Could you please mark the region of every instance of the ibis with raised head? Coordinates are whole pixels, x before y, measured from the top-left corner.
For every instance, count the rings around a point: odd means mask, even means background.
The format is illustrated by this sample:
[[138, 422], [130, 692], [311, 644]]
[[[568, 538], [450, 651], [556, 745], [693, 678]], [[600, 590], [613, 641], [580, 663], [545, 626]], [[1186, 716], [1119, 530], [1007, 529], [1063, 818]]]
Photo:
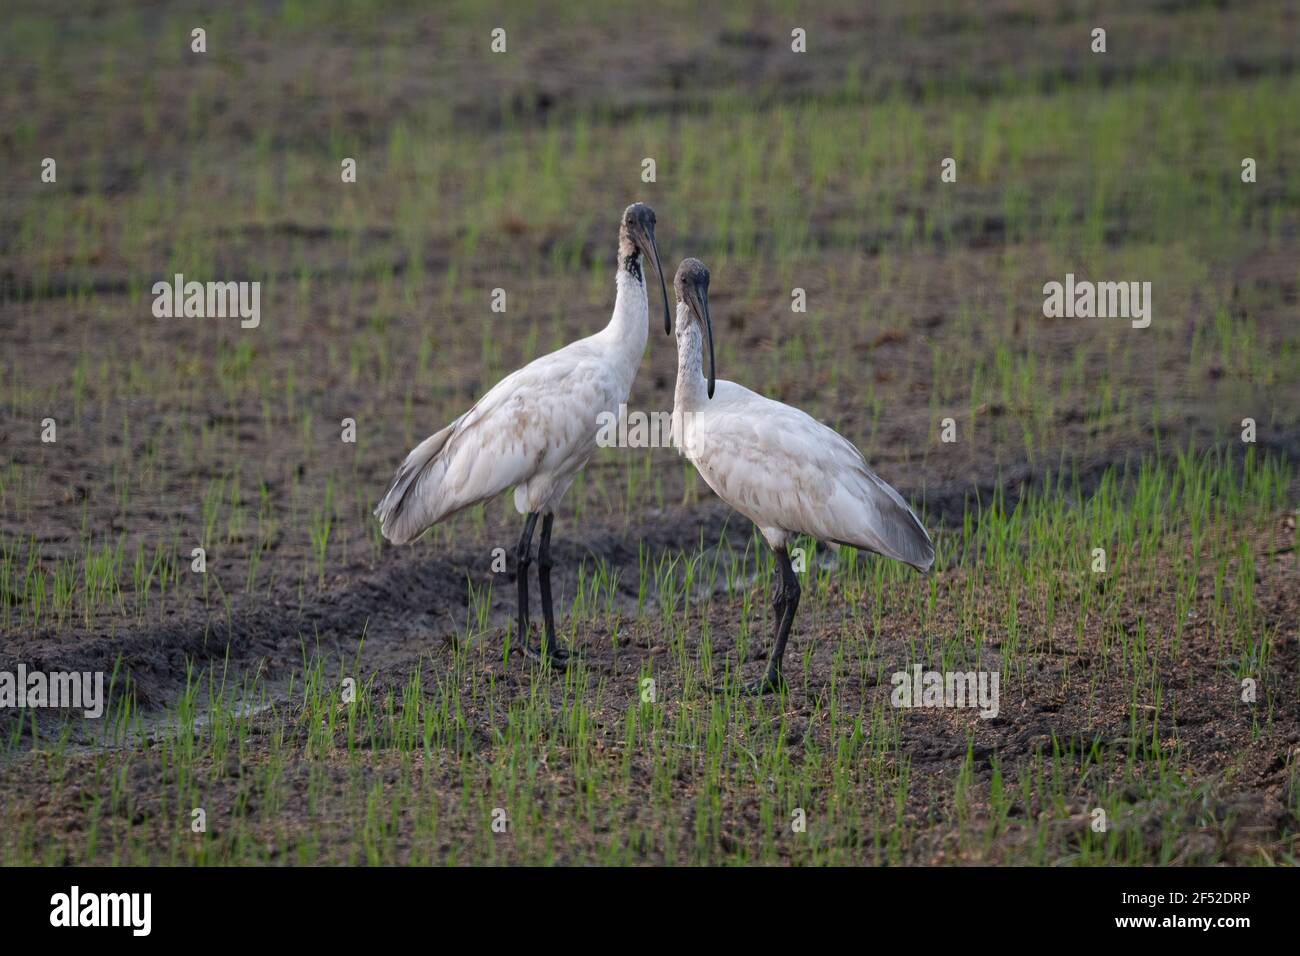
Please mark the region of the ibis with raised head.
[[[426, 439], [407, 455], [375, 510], [385, 537], [397, 544], [411, 542], [439, 522], [513, 487], [515, 507], [525, 520], [516, 549], [518, 635], [527, 656], [563, 667], [570, 654], [556, 641], [551, 589], [550, 543], [556, 505], [596, 448], [600, 422], [625, 404], [647, 343], [649, 314], [646, 271], [649, 265], [657, 271], [664, 300], [665, 334], [671, 334], [669, 306], [655, 239], [655, 213], [647, 206], [638, 202], [625, 209], [619, 231], [615, 306], [611, 319], [601, 331], [539, 358], [503, 379], [464, 414]], [[540, 515], [542, 524], [537, 563], [544, 627], [540, 648], [532, 645], [530, 636], [528, 575], [533, 535]]]

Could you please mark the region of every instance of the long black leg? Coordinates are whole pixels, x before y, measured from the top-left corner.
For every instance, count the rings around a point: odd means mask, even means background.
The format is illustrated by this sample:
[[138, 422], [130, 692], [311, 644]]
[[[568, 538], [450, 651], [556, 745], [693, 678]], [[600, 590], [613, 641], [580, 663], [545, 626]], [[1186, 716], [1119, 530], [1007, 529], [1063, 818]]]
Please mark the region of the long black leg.
[[527, 573], [531, 558], [531, 543], [538, 515], [530, 512], [526, 517], [525, 525], [516, 549], [517, 587], [518, 637], [521, 647], [527, 651], [530, 635], [528, 582]]
[[[797, 575], [794, 571], [787, 551], [783, 548], [774, 552], [780, 579], [773, 600], [774, 620], [774, 643], [767, 670], [763, 678], [745, 685], [741, 689], [742, 694], [761, 695], [777, 689], [782, 685], [781, 666], [793, 621], [800, 600], [801, 590]], [[715, 692], [725, 692], [725, 687], [715, 687]]]
[[553, 512], [547, 512], [543, 518], [538, 554], [538, 572], [544, 623], [544, 655], [561, 664], [568, 659], [569, 653], [559, 645], [555, 637], [555, 629], [550, 576], [552, 565], [550, 554], [550, 541], [554, 516]]
[[795, 614], [800, 600], [801, 592], [797, 574], [793, 570], [787, 551], [783, 548], [775, 552], [782, 579], [782, 589], [783, 613], [777, 628], [776, 639], [766, 675], [762, 682], [762, 692], [776, 689], [781, 683], [781, 665]]

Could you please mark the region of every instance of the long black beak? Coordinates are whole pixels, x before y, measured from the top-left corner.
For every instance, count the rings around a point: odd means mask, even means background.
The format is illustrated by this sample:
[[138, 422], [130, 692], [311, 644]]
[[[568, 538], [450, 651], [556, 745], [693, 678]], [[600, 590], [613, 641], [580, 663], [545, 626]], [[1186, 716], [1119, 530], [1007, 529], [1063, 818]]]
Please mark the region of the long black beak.
[[691, 300], [689, 304], [701, 319], [705, 327], [708, 346], [709, 366], [709, 372], [707, 382], [707, 396], [712, 399], [715, 389], [715, 363], [713, 339], [707, 289], [698, 285], [690, 286], [687, 294]]
[[648, 259], [652, 259], [660, 281], [663, 300], [665, 333], [670, 335], [672, 330], [669, 306], [666, 293], [666, 287], [653, 230], [648, 228], [643, 230], [643, 253]]

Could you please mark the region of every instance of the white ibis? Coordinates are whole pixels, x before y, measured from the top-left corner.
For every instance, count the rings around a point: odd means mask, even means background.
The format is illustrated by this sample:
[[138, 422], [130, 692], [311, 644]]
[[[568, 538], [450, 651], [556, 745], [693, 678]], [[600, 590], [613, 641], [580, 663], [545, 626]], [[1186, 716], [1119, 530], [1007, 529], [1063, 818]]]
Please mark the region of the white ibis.
[[[855, 445], [803, 412], [728, 381], [715, 381], [712, 332], [708, 303], [709, 271], [697, 258], [683, 261], [675, 277], [678, 368], [674, 406], [674, 434], [683, 453], [690, 459], [711, 489], [725, 502], [754, 522], [775, 554], [781, 580], [774, 594], [775, 640], [765, 677], [743, 687], [746, 693], [763, 694], [782, 684], [781, 663], [800, 596], [800, 586], [789, 557], [788, 544], [801, 533], [836, 546], [846, 545], [902, 561], [926, 573], [934, 562], [934, 549], [925, 528], [897, 491], [872, 472]], [[703, 348], [707, 339], [710, 369], [706, 380], [702, 370]]]
[[[525, 655], [563, 667], [569, 655], [556, 642], [550, 583], [550, 539], [556, 505], [596, 448], [601, 413], [615, 414], [626, 401], [647, 342], [649, 313], [643, 258], [658, 270], [664, 301], [665, 334], [671, 332], [666, 290], [655, 241], [655, 214], [647, 205], [636, 203], [627, 208], [620, 224], [616, 299], [612, 316], [605, 329], [537, 359], [503, 379], [463, 415], [419, 444], [405, 459], [375, 511], [385, 536], [396, 545], [413, 541], [438, 522], [513, 487], [515, 508], [526, 518], [517, 549], [518, 631]], [[544, 621], [544, 642], [540, 650], [530, 644], [527, 571], [531, 560], [531, 542], [539, 514], [543, 517], [538, 556], [538, 573]]]

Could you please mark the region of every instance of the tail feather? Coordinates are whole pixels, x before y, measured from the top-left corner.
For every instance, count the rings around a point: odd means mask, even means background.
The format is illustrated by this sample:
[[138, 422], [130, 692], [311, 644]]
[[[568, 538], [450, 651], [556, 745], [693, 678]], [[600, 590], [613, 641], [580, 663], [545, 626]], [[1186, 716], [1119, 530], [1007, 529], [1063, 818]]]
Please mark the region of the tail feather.
[[423, 480], [438, 463], [440, 455], [460, 419], [426, 439], [410, 452], [397, 471], [387, 491], [374, 510], [374, 515], [381, 520], [381, 530], [385, 537], [396, 544], [405, 544], [419, 536], [436, 521], [428, 496], [419, 493]]
[[[869, 494], [880, 520], [869, 525], [866, 547], [887, 557], [907, 563], [923, 573], [929, 571], [933, 565], [935, 553], [931, 539], [918, 517], [895, 489], [869, 469], [863, 469], [868, 480]], [[844, 542], [861, 548], [863, 543]]]

